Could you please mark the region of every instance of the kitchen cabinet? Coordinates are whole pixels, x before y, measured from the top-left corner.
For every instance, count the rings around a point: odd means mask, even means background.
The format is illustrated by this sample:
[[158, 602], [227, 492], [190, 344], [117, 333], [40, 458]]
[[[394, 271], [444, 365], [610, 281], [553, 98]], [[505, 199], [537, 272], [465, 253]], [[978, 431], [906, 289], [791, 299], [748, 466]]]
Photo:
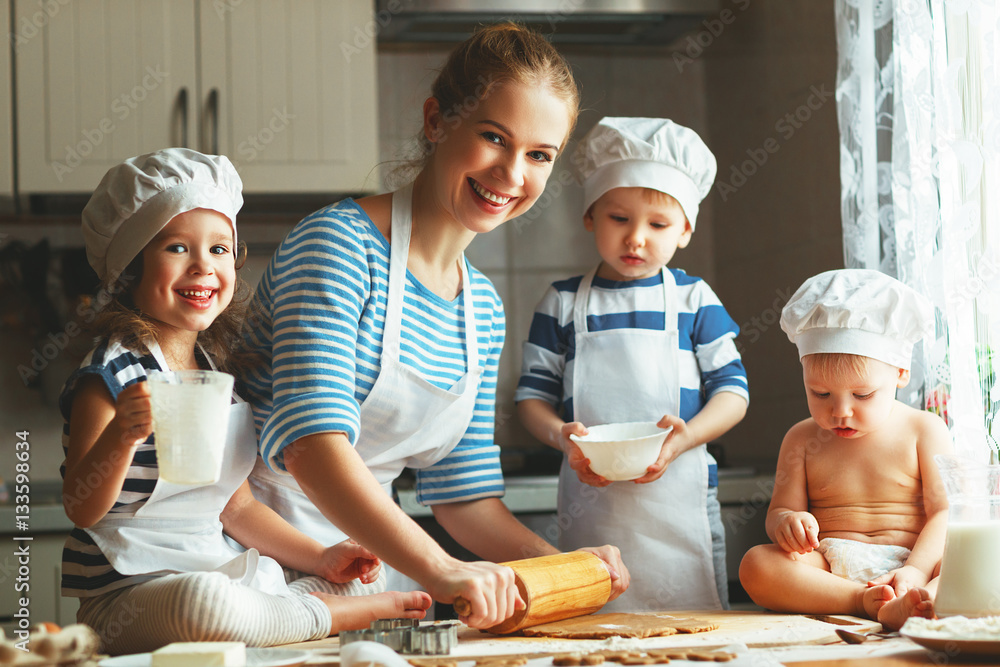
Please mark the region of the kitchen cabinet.
[[[10, 49], [2, 48], [0, 52], [0, 198], [14, 196], [13, 182], [12, 120], [12, 92], [10, 76]], [[10, 28], [10, 4], [8, 0], [0, 0], [0, 34], [16, 37]]]
[[[34, 39], [29, 40], [16, 51], [19, 190], [23, 193], [92, 191], [108, 168], [130, 156], [168, 146], [184, 146], [229, 156], [239, 169], [247, 192], [358, 192], [377, 188], [370, 172], [377, 161], [375, 55], [374, 39], [358, 41], [373, 20], [371, 0], [144, 0], [76, 0], [58, 5]], [[15, 0], [15, 22], [37, 10], [36, 0]]]

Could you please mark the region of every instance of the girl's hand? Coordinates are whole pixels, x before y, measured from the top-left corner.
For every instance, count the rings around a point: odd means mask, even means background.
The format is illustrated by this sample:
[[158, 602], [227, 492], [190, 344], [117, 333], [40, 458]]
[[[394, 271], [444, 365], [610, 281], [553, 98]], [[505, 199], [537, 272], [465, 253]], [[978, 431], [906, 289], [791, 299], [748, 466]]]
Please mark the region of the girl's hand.
[[585, 548], [578, 549], [581, 551], [592, 553], [600, 558], [605, 564], [611, 577], [611, 594], [609, 600], [613, 600], [622, 594], [629, 587], [630, 581], [630, 575], [621, 558], [620, 550], [616, 547], [611, 545], [606, 545], [601, 547]]
[[132, 446], [140, 444], [147, 439], [152, 432], [151, 402], [148, 382], [138, 382], [125, 388], [117, 396], [114, 424], [121, 434], [122, 443]]
[[903, 567], [895, 569], [867, 583], [869, 587], [881, 585], [891, 585], [897, 597], [903, 596], [906, 592], [912, 588], [918, 588], [925, 587], [929, 580], [928, 576], [915, 567], [904, 565]]
[[561, 448], [566, 453], [568, 464], [577, 474], [582, 483], [597, 487], [609, 486], [612, 482], [593, 472], [590, 467], [590, 462], [576, 444], [569, 438], [570, 434], [582, 436], [587, 434], [587, 428], [580, 422], [565, 423], [561, 428]]
[[352, 539], [348, 539], [325, 549], [315, 570], [315, 574], [335, 583], [346, 583], [358, 578], [363, 584], [369, 584], [377, 580], [381, 567], [380, 559]]
[[805, 554], [811, 552], [819, 545], [818, 534], [819, 530], [818, 523], [814, 516], [808, 512], [788, 512], [781, 517], [775, 529], [775, 541], [785, 552]]
[[660, 429], [673, 428], [665, 437], [657, 460], [647, 468], [646, 474], [634, 480], [635, 484], [643, 484], [652, 482], [662, 477], [670, 463], [689, 448], [692, 436], [685, 421], [676, 416], [664, 415], [657, 425]]

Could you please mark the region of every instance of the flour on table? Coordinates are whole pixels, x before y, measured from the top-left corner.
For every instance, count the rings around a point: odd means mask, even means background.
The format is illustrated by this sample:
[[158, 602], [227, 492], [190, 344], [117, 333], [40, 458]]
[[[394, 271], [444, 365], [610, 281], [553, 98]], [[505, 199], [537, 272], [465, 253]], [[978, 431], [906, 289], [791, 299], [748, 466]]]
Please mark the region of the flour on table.
[[618, 636], [614, 636], [600, 642], [599, 646], [606, 649], [617, 650], [633, 650], [640, 649], [643, 645], [640, 639], [634, 638], [629, 638]]
[[1000, 640], [1000, 616], [994, 616], [978, 618], [969, 618], [962, 616], [953, 616], [941, 619], [931, 619], [912, 617], [908, 619], [901, 630], [902, 633], [920, 637], [937, 638], [959, 640]]

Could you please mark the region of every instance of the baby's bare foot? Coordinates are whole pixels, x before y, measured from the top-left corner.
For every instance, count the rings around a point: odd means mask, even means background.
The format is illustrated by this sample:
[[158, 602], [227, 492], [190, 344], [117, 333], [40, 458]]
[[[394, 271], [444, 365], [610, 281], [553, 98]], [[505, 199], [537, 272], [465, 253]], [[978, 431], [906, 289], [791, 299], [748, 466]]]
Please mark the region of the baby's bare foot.
[[432, 602], [430, 596], [421, 590], [412, 592], [387, 592], [373, 595], [353, 596], [341, 596], [318, 592], [310, 593], [322, 600], [328, 608], [332, 616], [331, 634], [344, 630], [364, 629], [368, 627], [371, 621], [382, 618], [410, 618], [423, 619]]
[[898, 630], [906, 621], [911, 616], [934, 618], [933, 602], [929, 592], [922, 588], [913, 588], [902, 595], [886, 603], [878, 610], [877, 619], [885, 629]]
[[890, 602], [896, 596], [891, 586], [885, 585], [879, 585], [870, 587], [864, 590], [861, 596], [862, 603], [861, 606], [866, 616], [874, 620], [878, 620], [878, 615], [883, 606]]

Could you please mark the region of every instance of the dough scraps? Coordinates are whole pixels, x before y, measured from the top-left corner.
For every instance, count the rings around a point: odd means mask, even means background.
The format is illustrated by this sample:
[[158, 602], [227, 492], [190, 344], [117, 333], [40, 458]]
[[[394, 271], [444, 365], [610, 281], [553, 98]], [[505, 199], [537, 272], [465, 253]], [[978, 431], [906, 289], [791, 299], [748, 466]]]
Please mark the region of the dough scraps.
[[680, 618], [667, 615], [623, 613], [607, 613], [609, 614], [589, 615], [521, 629], [522, 635], [566, 639], [603, 639], [611, 637], [623, 637], [640, 638], [687, 633], [705, 632], [718, 629], [718, 624], [702, 621], [692, 618]]

